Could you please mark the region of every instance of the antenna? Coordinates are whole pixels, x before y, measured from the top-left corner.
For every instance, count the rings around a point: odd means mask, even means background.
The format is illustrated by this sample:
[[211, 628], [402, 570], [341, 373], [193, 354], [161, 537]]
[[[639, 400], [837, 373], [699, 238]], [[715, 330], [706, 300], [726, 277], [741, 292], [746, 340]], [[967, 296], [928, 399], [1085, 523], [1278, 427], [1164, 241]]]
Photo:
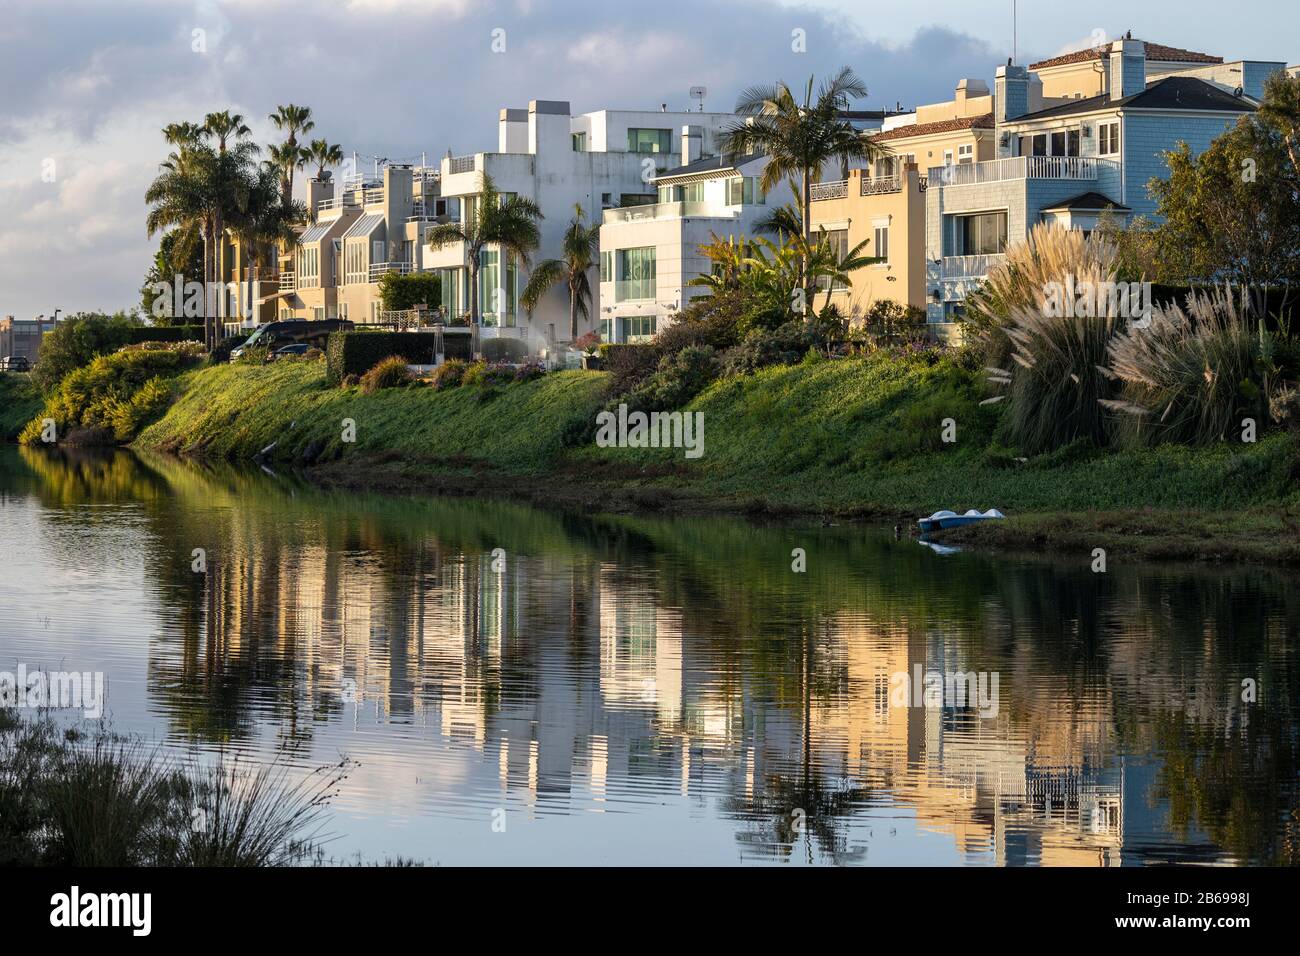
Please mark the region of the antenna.
[[704, 99], [707, 94], [707, 89], [703, 86], [690, 87], [690, 97], [695, 100], [699, 101], [698, 112], [704, 112]]
[[1014, 63], [1018, 56], [1018, 31], [1017, 0], [1012, 0], [1013, 12], [1013, 47], [1012, 60]]

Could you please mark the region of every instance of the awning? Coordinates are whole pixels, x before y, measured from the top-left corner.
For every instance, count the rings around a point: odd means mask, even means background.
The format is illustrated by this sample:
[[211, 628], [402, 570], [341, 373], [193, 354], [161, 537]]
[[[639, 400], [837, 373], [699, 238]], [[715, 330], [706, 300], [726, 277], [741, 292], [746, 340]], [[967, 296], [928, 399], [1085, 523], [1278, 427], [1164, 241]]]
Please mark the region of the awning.
[[367, 238], [384, 222], [385, 216], [381, 213], [364, 215], [354, 222], [344, 234], [342, 239]]

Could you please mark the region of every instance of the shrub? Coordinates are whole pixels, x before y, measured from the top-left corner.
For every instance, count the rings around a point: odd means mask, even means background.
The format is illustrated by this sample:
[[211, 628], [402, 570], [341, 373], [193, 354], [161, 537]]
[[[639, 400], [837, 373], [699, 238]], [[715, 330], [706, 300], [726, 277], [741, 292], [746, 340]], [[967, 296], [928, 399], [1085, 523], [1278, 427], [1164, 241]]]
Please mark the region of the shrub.
[[415, 272], [404, 274], [389, 272], [381, 276], [378, 284], [382, 306], [385, 311], [404, 311], [413, 309], [416, 304], [426, 304], [431, 311], [437, 309], [441, 302], [441, 281], [435, 272]]
[[599, 333], [593, 331], [585, 334], [579, 337], [573, 342], [572, 346], [575, 350], [593, 353], [597, 350], [601, 343], [601, 339]]
[[814, 338], [806, 323], [798, 319], [787, 323], [774, 330], [754, 329], [747, 335], [742, 343], [722, 355], [722, 369], [726, 375], [750, 374], [762, 368], [782, 364], [794, 364], [800, 361], [814, 345]]
[[539, 362], [528, 362], [518, 366], [515, 370], [514, 380], [521, 383], [535, 380], [542, 377], [546, 374], [546, 368]]
[[350, 388], [357, 387], [360, 381], [360, 377], [354, 373], [344, 376], [340, 384], [344, 388]]
[[886, 299], [874, 302], [867, 311], [862, 322], [863, 329], [871, 338], [874, 344], [885, 347], [914, 341], [925, 336], [926, 312], [922, 309]]
[[370, 395], [382, 389], [395, 387], [406, 384], [411, 378], [406, 359], [400, 356], [389, 356], [379, 361], [360, 378], [360, 386], [363, 394]]
[[444, 390], [459, 387], [462, 383], [464, 375], [470, 363], [459, 359], [448, 359], [436, 368], [432, 376], [432, 385], [435, 390]]
[[1109, 349], [1110, 368], [1122, 385], [1122, 398], [1105, 404], [1122, 414], [1117, 425], [1124, 441], [1139, 444], [1169, 442], [1204, 444], [1218, 441], [1240, 430], [1243, 418], [1253, 418], [1260, 427], [1271, 417], [1280, 421], [1285, 415], [1272, 415], [1274, 402], [1282, 390], [1276, 362], [1275, 336], [1251, 318], [1244, 289], [1238, 296], [1225, 289], [1189, 295], [1186, 306], [1171, 305], [1155, 308], [1148, 328], [1133, 328], [1115, 338]]
[[248, 340], [249, 335], [240, 335], [225, 338], [212, 349], [208, 360], [212, 364], [221, 364], [229, 361], [231, 352]]
[[350, 374], [362, 375], [384, 358], [398, 356], [406, 359], [406, 364], [429, 365], [434, 363], [438, 337], [436, 332], [391, 332], [372, 330], [330, 333], [326, 346], [327, 378], [330, 384], [337, 384]]
[[55, 328], [43, 336], [38, 359], [31, 372], [33, 383], [45, 394], [51, 394], [69, 373], [88, 364], [97, 356], [110, 353], [130, 343], [135, 329], [142, 328], [134, 318], [125, 314], [110, 315], [91, 313], [80, 313], [58, 323]]
[[307, 361], [318, 361], [324, 356], [324, 352], [318, 348], [312, 347], [307, 350], [301, 357], [302, 360]]
[[490, 362], [521, 362], [528, 356], [528, 348], [526, 343], [519, 339], [505, 338], [482, 339], [480, 347], [484, 360]]
[[516, 371], [516, 366], [508, 363], [489, 363], [480, 361], [471, 364], [467, 367], [462, 379], [462, 385], [488, 388], [509, 384], [515, 381]]
[[663, 357], [657, 371], [625, 398], [629, 408], [648, 412], [677, 409], [684, 406], [717, 378], [720, 368], [713, 349], [708, 347], [690, 347]]
[[21, 433], [20, 441], [31, 444], [40, 441], [43, 418], [54, 419], [59, 435], [70, 441], [75, 429], [91, 429], [97, 443], [105, 433], [113, 440], [130, 441], [142, 426], [160, 415], [170, 401], [171, 393], [168, 381], [186, 368], [197, 364], [197, 359], [183, 350], [161, 349], [125, 349], [109, 355], [102, 355], [66, 376], [56, 391], [47, 398], [44, 409]]
[[657, 370], [660, 359], [660, 353], [657, 347], [651, 344], [611, 344], [605, 348], [603, 358], [604, 368], [611, 374], [606, 393], [612, 397], [629, 393], [646, 380]]
[[266, 363], [269, 356], [269, 348], [264, 346], [254, 346], [243, 350], [238, 357], [233, 360], [234, 364], [243, 365], [262, 365]]

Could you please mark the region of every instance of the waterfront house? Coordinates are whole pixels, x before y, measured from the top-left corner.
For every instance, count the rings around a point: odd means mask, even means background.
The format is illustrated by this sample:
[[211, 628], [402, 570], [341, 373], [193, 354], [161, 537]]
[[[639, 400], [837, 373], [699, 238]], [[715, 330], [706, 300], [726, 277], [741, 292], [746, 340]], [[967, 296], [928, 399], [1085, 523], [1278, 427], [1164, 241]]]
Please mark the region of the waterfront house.
[[1025, 240], [1036, 222], [1052, 221], [1091, 231], [1107, 208], [1121, 223], [1134, 215], [1153, 216], [1156, 207], [1146, 188], [1149, 180], [1168, 175], [1163, 153], [1183, 141], [1198, 153], [1257, 105], [1266, 78], [1285, 64], [1255, 61], [1223, 62], [1220, 58], [1153, 44], [1150, 59], [1144, 42], [1126, 37], [1098, 50], [1087, 50], [1023, 67], [1010, 63], [997, 69], [993, 99], [993, 156], [966, 163], [944, 161], [927, 170], [926, 237], [928, 317], [937, 334], [945, 334], [963, 311], [965, 297], [1003, 256], [1008, 245]]

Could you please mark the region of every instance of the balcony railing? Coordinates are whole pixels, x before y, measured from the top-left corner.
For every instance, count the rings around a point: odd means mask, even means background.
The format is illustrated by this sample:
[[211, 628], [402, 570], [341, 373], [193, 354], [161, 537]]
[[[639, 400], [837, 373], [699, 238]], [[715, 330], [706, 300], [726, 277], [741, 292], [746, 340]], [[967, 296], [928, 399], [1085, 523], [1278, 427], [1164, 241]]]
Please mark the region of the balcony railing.
[[367, 205], [384, 202], [385, 196], [385, 189], [382, 187], [373, 187], [364, 189], [363, 194], [363, 203]]
[[397, 261], [392, 262], [374, 263], [369, 266], [369, 282], [377, 282], [385, 273], [396, 272], [400, 274], [410, 274], [413, 269], [411, 262]]
[[468, 156], [454, 157], [449, 160], [449, 172], [453, 174], [467, 172], [472, 172], [476, 167], [476, 155], [470, 155]]
[[645, 279], [620, 280], [615, 282], [615, 300], [619, 302], [643, 300], [654, 300], [656, 293], [656, 280], [652, 277]]
[[848, 193], [848, 180], [837, 181], [811, 184], [810, 195], [812, 201], [832, 200], [846, 198]]
[[903, 181], [901, 177], [895, 176], [891, 177], [865, 178], [861, 180], [860, 194], [864, 196], [879, 195], [900, 192], [903, 187]]
[[692, 217], [702, 217], [713, 216], [721, 218], [731, 218], [735, 213], [712, 210], [706, 202], [678, 202], [656, 203], [607, 209], [603, 211], [603, 223], [612, 223]]
[[295, 272], [289, 271], [281, 271], [279, 278], [279, 291], [284, 292], [293, 292], [297, 289]]
[[950, 165], [930, 168], [928, 175], [929, 182], [939, 186], [965, 185], [1021, 179], [1038, 179], [1091, 181], [1097, 178], [1100, 160], [1089, 157], [1065, 156], [1032, 156], [1006, 158], [962, 165]]
[[982, 255], [956, 256], [944, 257], [941, 264], [941, 277], [945, 280], [958, 280], [983, 279], [991, 269], [1005, 262], [1006, 254], [984, 254]]

